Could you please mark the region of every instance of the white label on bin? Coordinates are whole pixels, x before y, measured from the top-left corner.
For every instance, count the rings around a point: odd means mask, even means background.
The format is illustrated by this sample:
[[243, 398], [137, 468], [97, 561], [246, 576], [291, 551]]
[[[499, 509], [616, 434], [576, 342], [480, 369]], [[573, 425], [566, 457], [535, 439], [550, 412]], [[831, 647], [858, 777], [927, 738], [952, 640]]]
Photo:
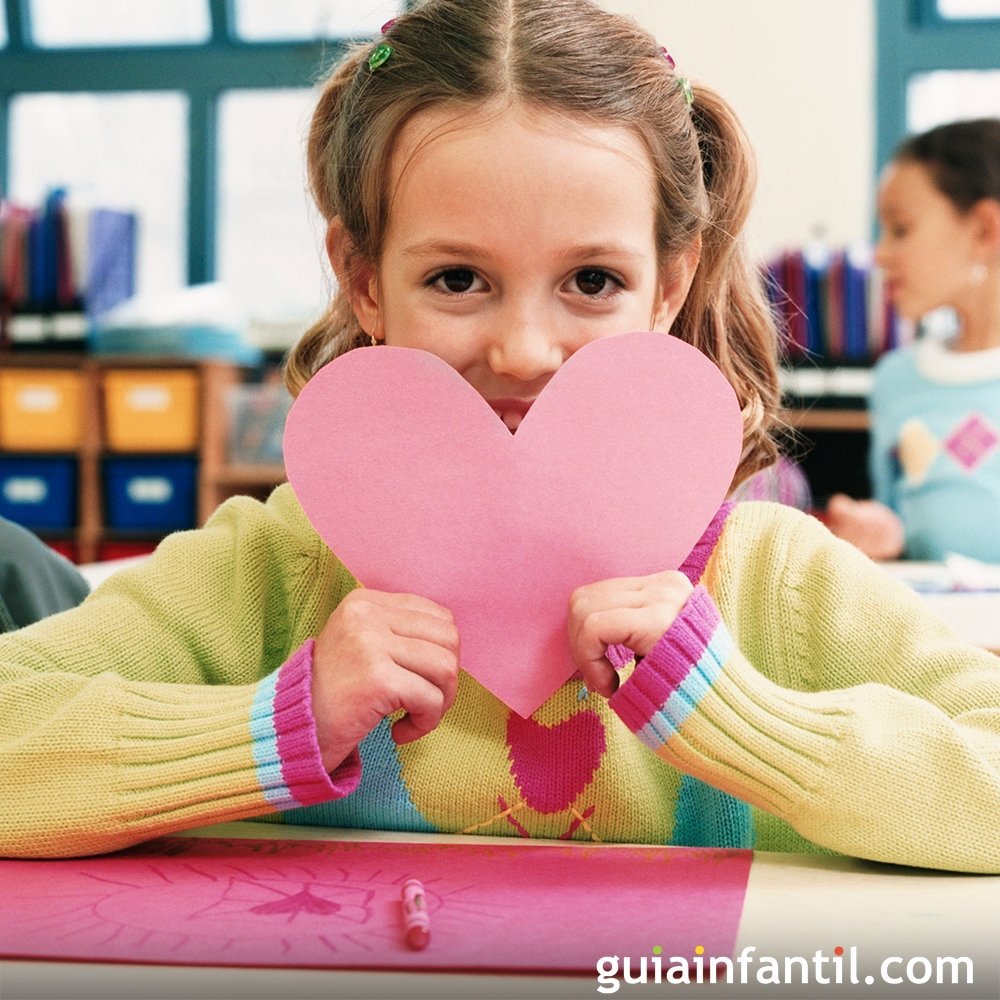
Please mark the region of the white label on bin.
[[60, 397], [59, 393], [53, 388], [45, 386], [32, 386], [21, 389], [17, 396], [18, 405], [23, 412], [42, 413], [49, 413], [54, 411], [58, 408]]
[[128, 406], [135, 411], [155, 411], [160, 412], [169, 409], [171, 398], [170, 392], [162, 386], [140, 386], [130, 389], [126, 395]]
[[148, 476], [142, 477], [136, 476], [127, 481], [126, 494], [132, 502], [139, 504], [163, 504], [169, 502], [173, 495], [173, 485], [168, 478], [160, 476]]
[[9, 503], [24, 504], [35, 504], [44, 502], [48, 495], [48, 484], [43, 478], [31, 476], [12, 476], [5, 480], [3, 486], [4, 497]]

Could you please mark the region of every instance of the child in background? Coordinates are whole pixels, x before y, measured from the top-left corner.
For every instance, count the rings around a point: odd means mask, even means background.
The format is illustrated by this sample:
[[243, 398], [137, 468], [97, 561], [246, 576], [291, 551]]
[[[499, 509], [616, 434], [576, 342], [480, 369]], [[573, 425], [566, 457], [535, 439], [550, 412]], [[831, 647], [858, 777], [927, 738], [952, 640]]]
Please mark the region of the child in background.
[[[567, 595], [568, 644], [583, 679], [568, 680], [529, 720], [517, 716], [461, 669], [460, 638], [450, 611], [423, 596], [366, 590], [317, 537], [287, 484], [262, 504], [244, 497], [226, 501], [203, 529], [166, 538], [152, 559], [105, 582], [79, 609], [0, 640], [0, 854], [45, 857], [102, 852], [196, 825], [260, 816], [286, 823], [823, 852], [961, 871], [1000, 872], [1000, 672], [992, 655], [963, 644], [911, 594], [812, 518], [785, 505], [724, 503], [681, 567], [638, 578], [594, 581]], [[314, 116], [307, 156], [339, 289], [328, 313], [303, 338], [286, 366], [292, 392], [340, 352], [388, 344], [426, 349], [449, 363], [486, 399], [512, 433], [557, 369], [583, 344], [628, 330], [655, 330], [692, 342], [722, 368], [741, 402], [745, 435], [736, 485], [775, 459], [776, 339], [768, 305], [739, 238], [752, 197], [751, 149], [728, 105], [706, 86], [691, 87], [658, 42], [632, 22], [583, 0], [427, 0], [387, 25], [380, 40], [350, 53], [327, 81]]]
[[945, 124], [903, 141], [882, 177], [878, 205], [882, 231], [875, 260], [885, 273], [887, 291], [899, 314], [915, 321], [935, 309], [950, 305], [958, 316], [958, 331], [948, 343], [928, 335], [883, 357], [876, 366], [870, 404], [872, 435], [870, 463], [874, 500], [856, 501], [842, 495], [831, 498], [827, 515], [829, 528], [874, 558], [940, 560], [951, 552], [1000, 563], [1000, 119], [982, 119]]
[[89, 592], [87, 581], [69, 561], [48, 547], [34, 534], [20, 525], [0, 517], [0, 632], [12, 631], [79, 604]]

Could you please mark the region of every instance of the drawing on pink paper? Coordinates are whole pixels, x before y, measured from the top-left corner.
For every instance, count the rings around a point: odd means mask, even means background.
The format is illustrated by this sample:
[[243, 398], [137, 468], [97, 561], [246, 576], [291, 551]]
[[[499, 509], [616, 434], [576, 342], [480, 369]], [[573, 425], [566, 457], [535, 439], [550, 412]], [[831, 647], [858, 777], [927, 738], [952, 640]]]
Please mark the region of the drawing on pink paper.
[[[385, 968], [507, 969], [589, 972], [604, 954], [648, 954], [656, 944], [675, 954], [692, 954], [697, 944], [713, 955], [732, 954], [751, 858], [751, 851], [587, 845], [472, 844], [275, 841], [211, 838], [165, 838], [107, 857], [46, 861], [0, 860], [0, 956], [201, 965]], [[400, 903], [401, 884], [412, 875], [423, 881], [432, 931], [431, 944], [419, 953], [406, 947]]]
[[700, 351], [670, 335], [638, 332], [593, 341], [574, 353], [549, 381], [513, 436], [487, 403], [457, 372], [431, 353], [395, 347], [351, 351], [322, 368], [299, 394], [288, 417], [284, 441], [285, 466], [299, 502], [321, 537], [363, 584], [378, 589], [421, 594], [451, 609], [461, 631], [463, 668], [525, 719], [574, 673], [565, 627], [568, 596], [580, 585], [617, 576], [637, 576], [679, 567], [710, 522], [728, 492], [742, 449], [742, 417], [735, 393], [718, 368]]

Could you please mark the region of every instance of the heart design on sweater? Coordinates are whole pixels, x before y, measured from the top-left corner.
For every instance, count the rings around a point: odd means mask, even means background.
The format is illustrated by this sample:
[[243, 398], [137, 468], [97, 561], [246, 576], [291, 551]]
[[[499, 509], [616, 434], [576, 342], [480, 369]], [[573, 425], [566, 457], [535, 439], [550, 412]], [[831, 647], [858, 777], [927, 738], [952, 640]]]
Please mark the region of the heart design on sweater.
[[549, 727], [530, 719], [523, 719], [513, 712], [508, 717], [507, 738], [513, 778], [525, 801], [531, 808], [542, 813], [553, 813], [568, 809], [591, 782], [606, 749], [606, 737], [600, 717], [593, 711], [583, 710]]
[[284, 439], [284, 464], [296, 496], [319, 535], [364, 585], [381, 590], [421, 594], [451, 609], [460, 630], [462, 668], [525, 719], [575, 672], [566, 632], [568, 597], [577, 586], [617, 576], [638, 576], [679, 567], [724, 501], [742, 450], [742, 415], [732, 387], [705, 354], [672, 336], [644, 331], [595, 340], [574, 353], [551, 378], [513, 435], [469, 382], [429, 352], [384, 346], [354, 350], [327, 364], [305, 386], [289, 412]]

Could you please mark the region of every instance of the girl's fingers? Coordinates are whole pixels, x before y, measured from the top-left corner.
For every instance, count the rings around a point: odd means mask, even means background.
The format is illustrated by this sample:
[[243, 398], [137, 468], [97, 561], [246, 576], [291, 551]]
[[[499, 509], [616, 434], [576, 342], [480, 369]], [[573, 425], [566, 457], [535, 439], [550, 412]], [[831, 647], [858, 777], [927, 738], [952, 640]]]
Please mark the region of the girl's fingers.
[[672, 624], [691, 592], [693, 586], [684, 575], [674, 570], [645, 577], [607, 580], [579, 588], [571, 595], [568, 624], [571, 653], [588, 687], [609, 697], [618, 687], [618, 675], [606, 656], [608, 645], [619, 644], [626, 646], [639, 656], [646, 655]]

